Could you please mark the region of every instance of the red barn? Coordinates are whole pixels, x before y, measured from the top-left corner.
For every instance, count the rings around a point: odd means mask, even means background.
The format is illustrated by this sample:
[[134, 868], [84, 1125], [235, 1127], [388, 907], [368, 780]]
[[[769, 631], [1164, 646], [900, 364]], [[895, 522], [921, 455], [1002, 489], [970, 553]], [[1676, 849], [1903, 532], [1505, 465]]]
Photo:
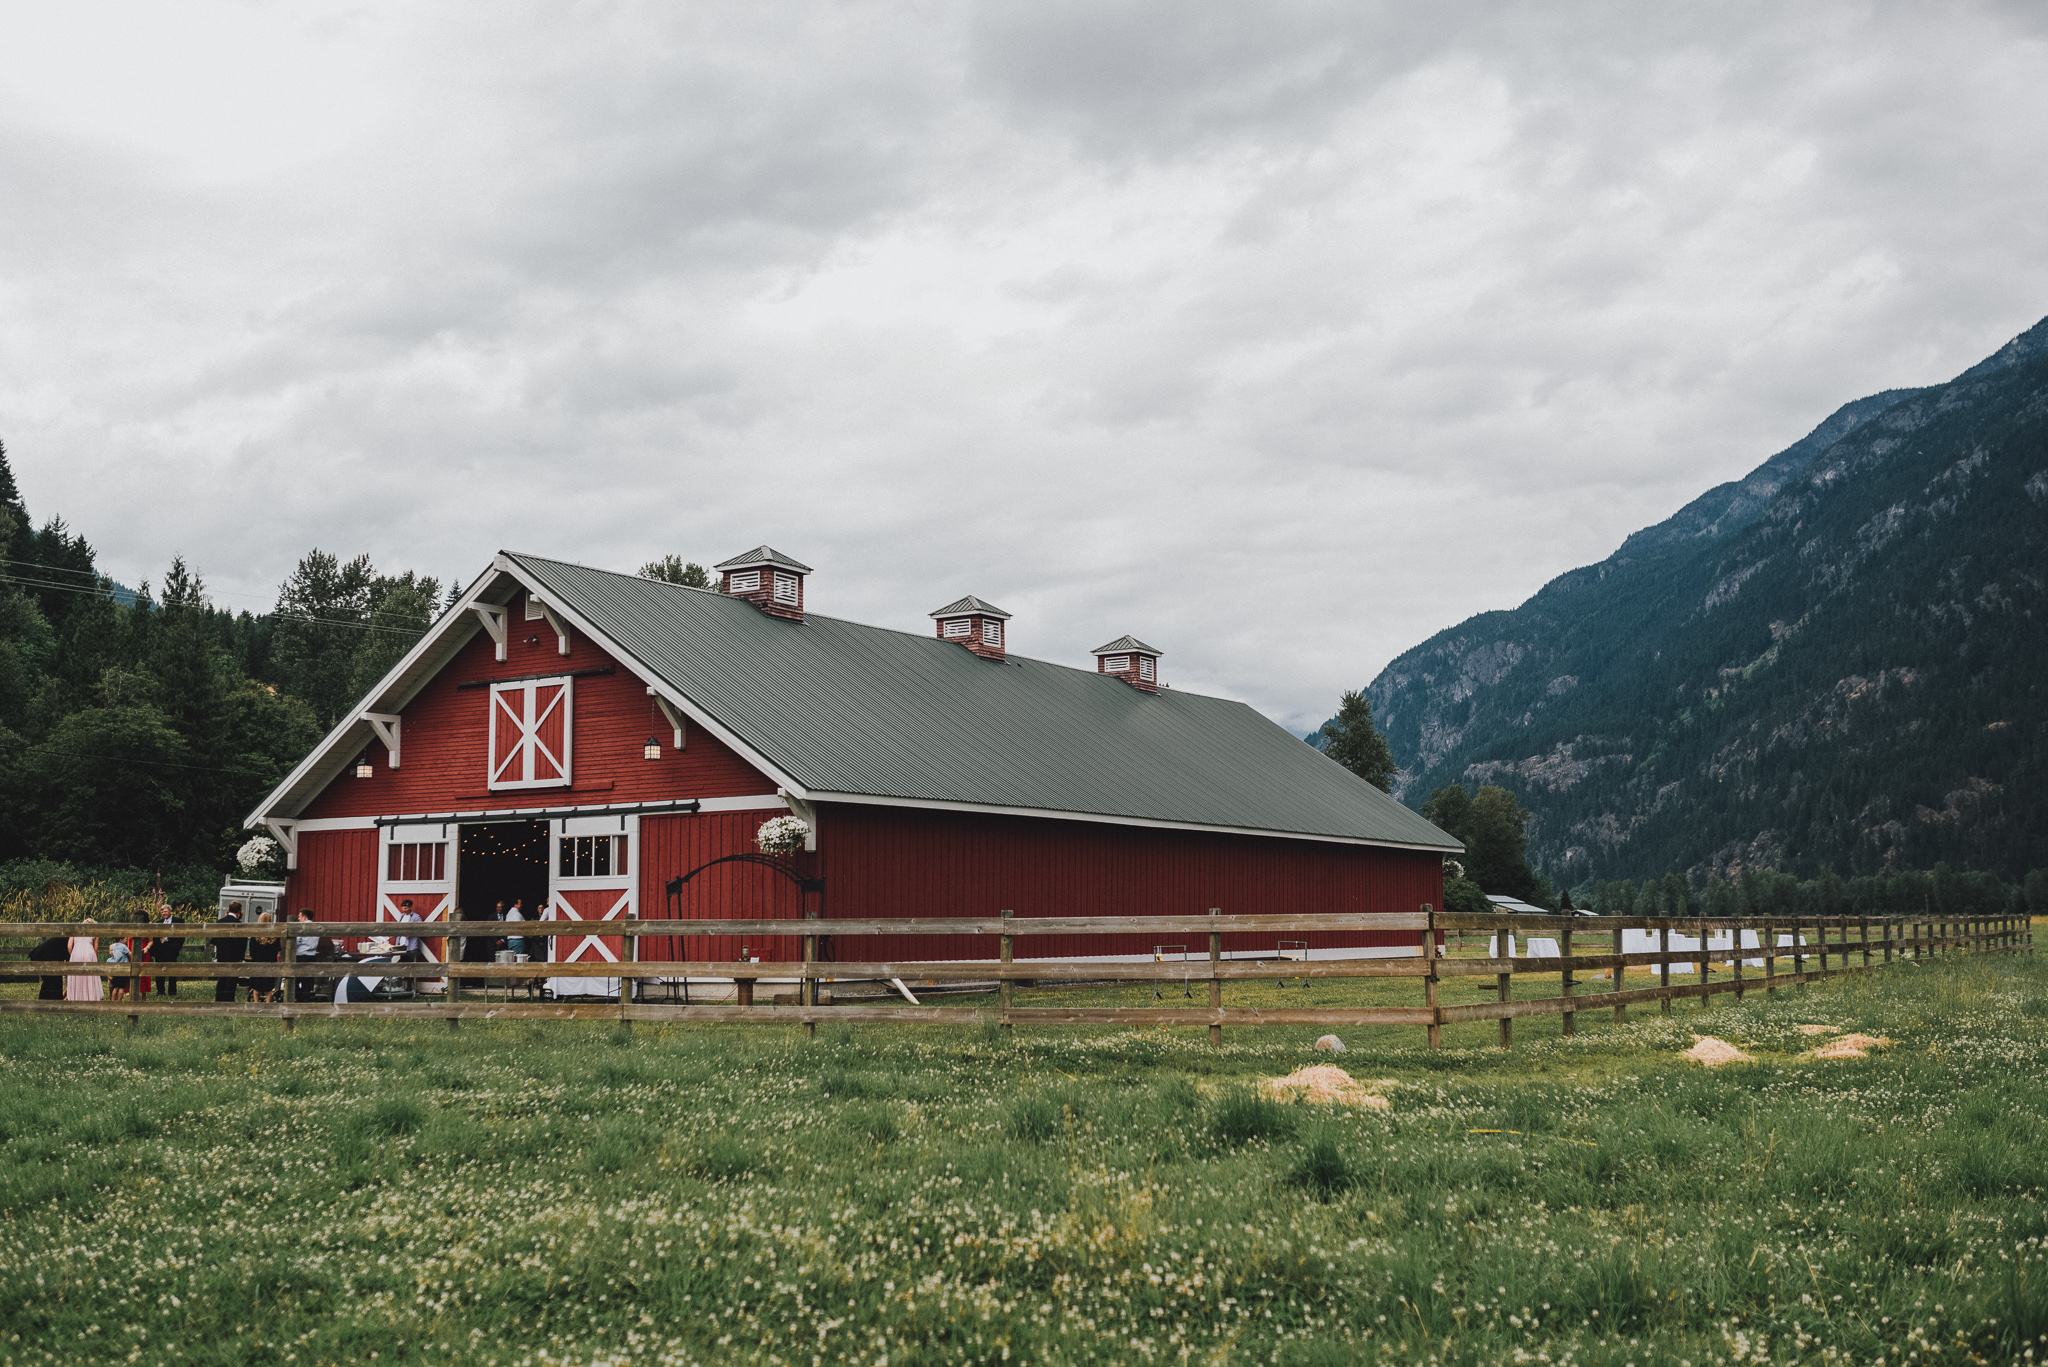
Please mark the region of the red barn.
[[[721, 564], [721, 589], [702, 590], [507, 552], [247, 819], [282, 841], [290, 858], [288, 903], [334, 920], [394, 919], [404, 899], [431, 919], [460, 905], [474, 917], [515, 898], [590, 932], [554, 935], [560, 961], [616, 960], [622, 942], [601, 932], [606, 919], [726, 917], [1016, 915], [1405, 912], [1442, 901], [1442, 859], [1458, 842], [1245, 705], [1164, 686], [1156, 650], [1127, 635], [1098, 649], [1092, 671], [1008, 654], [1008, 613], [969, 596], [934, 612], [934, 635], [868, 626], [805, 612], [806, 567], [766, 546]], [[993, 943], [932, 935], [834, 946], [839, 959], [993, 958]], [[756, 863], [713, 860], [754, 851], [763, 822], [792, 813], [808, 826], [788, 876]], [[1078, 935], [1019, 942], [1018, 957], [1146, 954], [1154, 946]], [[742, 945], [708, 937], [640, 948], [699, 960], [739, 958]], [[1315, 936], [1315, 949], [1359, 952], [1409, 936]], [[795, 939], [743, 948], [766, 959], [797, 957]], [[1230, 952], [1276, 950], [1233, 935]]]

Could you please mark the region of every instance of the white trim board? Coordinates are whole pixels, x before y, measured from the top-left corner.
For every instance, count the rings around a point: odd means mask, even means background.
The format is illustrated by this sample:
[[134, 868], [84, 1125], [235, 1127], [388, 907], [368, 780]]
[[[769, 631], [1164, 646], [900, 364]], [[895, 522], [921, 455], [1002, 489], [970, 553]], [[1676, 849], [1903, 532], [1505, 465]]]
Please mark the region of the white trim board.
[[1175, 830], [1255, 836], [1402, 850], [1443, 855], [1460, 853], [1464, 847], [1413, 844], [1391, 841], [1259, 828], [1216, 825], [1141, 817], [936, 800], [914, 799], [815, 790], [804, 797], [810, 802], [841, 803], [982, 814], [1004, 815]]

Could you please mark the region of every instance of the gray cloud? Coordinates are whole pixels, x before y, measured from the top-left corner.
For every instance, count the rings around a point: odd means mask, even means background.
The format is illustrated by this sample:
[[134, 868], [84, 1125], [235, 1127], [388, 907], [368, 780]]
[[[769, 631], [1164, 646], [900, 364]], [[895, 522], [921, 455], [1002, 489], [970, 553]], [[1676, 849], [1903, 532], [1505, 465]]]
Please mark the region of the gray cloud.
[[0, 426], [34, 510], [65, 513], [132, 580], [184, 551], [231, 603], [259, 607], [310, 544], [465, 577], [502, 545], [626, 568], [671, 549], [707, 561], [767, 539], [816, 565], [819, 609], [923, 631], [928, 609], [970, 590], [1014, 610], [1017, 648], [1079, 663], [1098, 641], [1132, 630], [1166, 648], [1169, 680], [1248, 699], [1289, 724], [1310, 724], [1399, 649], [1476, 610], [1506, 605], [1788, 443], [1846, 398], [1954, 373], [2048, 310], [2048, 270], [2037, 250], [2048, 127], [2042, 20], [2032, 7], [1265, 4], [713, 7], [341, 9], [298, 22], [203, 10], [210, 78], [167, 96], [147, 54], [166, 17], [134, 8], [132, 42], [99, 51], [60, 12], [0, 33], [45, 79], [0, 97], [0, 172], [17, 191], [0, 229]]

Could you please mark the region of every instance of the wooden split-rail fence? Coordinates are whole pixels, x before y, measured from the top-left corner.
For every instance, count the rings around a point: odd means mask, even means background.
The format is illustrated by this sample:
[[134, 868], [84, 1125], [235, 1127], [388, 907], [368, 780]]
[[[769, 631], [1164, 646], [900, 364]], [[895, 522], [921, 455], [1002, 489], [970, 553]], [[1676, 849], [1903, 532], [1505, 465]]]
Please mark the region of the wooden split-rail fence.
[[[411, 932], [459, 961], [465, 923], [494, 939], [506, 932], [495, 922], [404, 925], [388, 922], [280, 923], [278, 961], [113, 964], [57, 961], [21, 964], [14, 977], [95, 975], [118, 987], [136, 977], [200, 980], [275, 976], [286, 1000], [274, 1003], [156, 1000], [0, 1000], [0, 1013], [73, 1013], [141, 1017], [238, 1016], [295, 1020], [323, 1018], [540, 1018], [633, 1021], [802, 1024], [812, 1034], [820, 1021], [960, 1025], [1207, 1025], [1211, 1042], [1220, 1042], [1224, 1026], [1423, 1026], [1436, 1049], [1445, 1024], [1497, 1020], [1501, 1047], [1509, 1047], [1515, 1018], [1558, 1014], [1565, 1036], [1573, 1033], [1577, 1013], [1656, 1003], [1668, 1015], [1674, 1002], [1804, 983], [1962, 951], [2031, 951], [2032, 925], [2027, 917], [1833, 917], [1692, 919], [1444, 914], [1425, 908], [1415, 914], [1015, 917], [610, 921], [601, 932], [631, 945], [643, 937], [801, 937], [803, 958], [791, 962], [642, 960], [629, 949], [622, 962], [505, 964], [493, 962], [304, 962], [295, 955], [297, 936], [361, 939]], [[1278, 1009], [1225, 1006], [1226, 983], [1279, 976], [1302, 979], [1417, 979], [1423, 1002], [1417, 1005]], [[1162, 944], [1176, 937], [1207, 938], [1207, 957], [1164, 962], [1014, 958], [1019, 936], [1135, 934]], [[819, 940], [907, 934], [986, 936], [999, 942], [996, 960], [829, 962], [819, 958]], [[1206, 1007], [1018, 1006], [1016, 987], [1107, 982], [1207, 983]], [[835, 981], [997, 984], [995, 1008], [822, 1003], [821, 986]], [[0, 937], [82, 936], [143, 943], [159, 937], [253, 939], [251, 924], [119, 925], [68, 923], [0, 923]], [[441, 1000], [333, 1004], [293, 1000], [299, 980], [370, 976], [446, 982]], [[1390, 957], [1314, 959], [1280, 954], [1281, 942], [1330, 933], [1410, 937], [1415, 950]], [[1556, 957], [1448, 957], [1441, 952], [1445, 932], [1538, 936], [1557, 941]], [[565, 978], [620, 980], [616, 1001], [491, 999], [490, 990]], [[645, 1000], [647, 983], [736, 983], [733, 1002], [696, 1005]], [[1496, 999], [1448, 1006], [1438, 1000], [1442, 981], [1475, 978]], [[775, 979], [798, 986], [796, 1005], [756, 1004], [754, 986]], [[1223, 954], [1225, 935], [1271, 937], [1275, 952]], [[1516, 998], [1516, 978], [1555, 979], [1557, 995]], [[1657, 937], [1655, 950], [1624, 951], [1629, 932]], [[1628, 987], [1630, 970], [1646, 970], [1652, 986]], [[519, 929], [535, 936], [551, 923], [527, 921]], [[1592, 974], [1607, 976], [1610, 987], [1586, 990]]]

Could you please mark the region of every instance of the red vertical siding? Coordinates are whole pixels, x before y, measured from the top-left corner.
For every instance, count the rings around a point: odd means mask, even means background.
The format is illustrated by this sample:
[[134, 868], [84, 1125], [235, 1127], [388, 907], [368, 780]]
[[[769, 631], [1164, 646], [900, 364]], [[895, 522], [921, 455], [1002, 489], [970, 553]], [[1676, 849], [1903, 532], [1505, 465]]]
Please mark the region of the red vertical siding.
[[[699, 874], [685, 886], [677, 903], [669, 903], [665, 883], [724, 856], [756, 851], [755, 837], [761, 823], [779, 813], [768, 809], [686, 816], [642, 818], [640, 829], [640, 915], [646, 919], [786, 918], [800, 921], [804, 910], [798, 886], [787, 877], [760, 865], [741, 863], [722, 865]], [[743, 947], [741, 938], [722, 936], [682, 936], [662, 941], [644, 940], [643, 957], [697, 960], [737, 960]], [[751, 955], [770, 961], [789, 961], [802, 957], [799, 937], [750, 938], [743, 946]]]
[[[480, 633], [402, 711], [401, 768], [389, 769], [383, 748], [372, 742], [373, 777], [357, 780], [347, 768], [302, 813], [307, 817], [378, 815], [451, 810], [637, 802], [773, 793], [774, 783], [701, 728], [690, 726], [684, 751], [669, 750], [672, 729], [654, 713], [643, 682], [580, 634], [573, 635], [570, 656], [556, 654], [556, 637], [546, 623], [523, 623], [514, 605], [507, 662], [497, 663], [490, 638]], [[615, 672], [573, 680], [573, 785], [494, 791], [487, 786], [491, 692], [487, 687], [459, 688], [465, 682], [609, 667]], [[649, 762], [641, 754], [649, 734], [663, 741], [663, 758]]]
[[[1008, 909], [1020, 916], [1129, 915], [1202, 915], [1212, 908], [1246, 914], [1411, 912], [1443, 901], [1440, 855], [1280, 838], [1193, 833], [1072, 821], [832, 804], [820, 817], [819, 843], [827, 917], [989, 915]], [[996, 944], [981, 937], [880, 937], [834, 944], [835, 958], [994, 958]], [[1027, 937], [1016, 945], [1020, 958], [1150, 953], [1154, 946], [1140, 936]], [[1313, 949], [1413, 943], [1413, 934], [1307, 935]], [[1277, 943], [1259, 935], [1231, 935], [1225, 943], [1230, 951], [1273, 950]], [[1189, 943], [1190, 953], [1206, 954], [1206, 943]]]
[[318, 919], [366, 922], [375, 919], [377, 877], [378, 833], [373, 830], [302, 832], [298, 839], [297, 866], [287, 880], [287, 908], [294, 914], [302, 908], [312, 907]]

